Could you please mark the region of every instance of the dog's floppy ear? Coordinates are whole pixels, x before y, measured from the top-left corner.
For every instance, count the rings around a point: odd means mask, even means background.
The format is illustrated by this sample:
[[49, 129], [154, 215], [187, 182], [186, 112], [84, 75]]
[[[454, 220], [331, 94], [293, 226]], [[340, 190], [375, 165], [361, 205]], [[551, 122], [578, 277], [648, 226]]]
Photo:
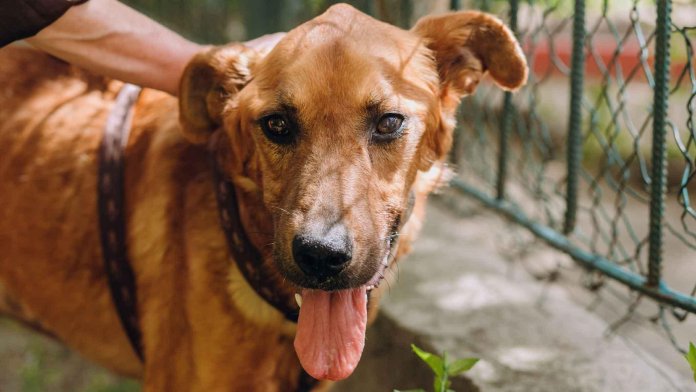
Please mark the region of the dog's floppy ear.
[[222, 124], [222, 113], [227, 102], [251, 80], [251, 63], [258, 53], [240, 44], [233, 44], [228, 46], [214, 47], [196, 55], [187, 66], [181, 79], [179, 93], [179, 115], [184, 135], [189, 141], [196, 144], [205, 143], [213, 131]]
[[472, 93], [485, 73], [488, 72], [497, 85], [506, 90], [514, 90], [522, 86], [526, 81], [528, 72], [525, 57], [512, 32], [497, 18], [489, 14], [475, 11], [465, 11], [440, 15], [422, 17], [411, 30], [425, 39], [426, 46], [432, 51], [436, 61], [441, 83], [441, 98], [446, 106], [455, 109], [461, 97]]
[[512, 32], [497, 18], [485, 13], [474, 11], [463, 11], [421, 18], [411, 31], [423, 38], [425, 46], [432, 51], [440, 81], [440, 102], [441, 114], [439, 123], [428, 130], [424, 138], [427, 148], [426, 153], [422, 155], [420, 170], [426, 170], [436, 161], [444, 159], [452, 144], [452, 132], [455, 122], [454, 117], [458, 104], [463, 96], [473, 93], [482, 77], [488, 72], [496, 84], [506, 90], [514, 90], [520, 87], [526, 82], [528, 70], [524, 55]]

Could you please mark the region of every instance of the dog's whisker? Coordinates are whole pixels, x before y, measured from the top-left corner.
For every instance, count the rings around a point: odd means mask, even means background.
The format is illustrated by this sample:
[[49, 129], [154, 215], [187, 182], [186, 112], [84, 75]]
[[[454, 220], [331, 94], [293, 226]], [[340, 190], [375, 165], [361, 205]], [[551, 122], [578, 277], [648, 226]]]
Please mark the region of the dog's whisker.
[[293, 214], [289, 211], [277, 206], [272, 206], [273, 209], [279, 210], [279, 211], [288, 215], [292, 215]]
[[400, 237], [402, 235], [399, 233], [393, 233], [395, 234], [390, 234], [386, 236], [379, 238], [378, 241], [383, 241], [389, 239], [395, 239]]
[[395, 281], [397, 281], [399, 280], [400, 268], [399, 263], [393, 263], [395, 272], [394, 273], [394, 277]]
[[[384, 280], [387, 285], [389, 295], [390, 293], [391, 295], [391, 286], [389, 281], [390, 280], [386, 279], [385, 273], [384, 275], [382, 272], [379, 272], [380, 278], [380, 280]], [[387, 271], [386, 269], [385, 272]]]

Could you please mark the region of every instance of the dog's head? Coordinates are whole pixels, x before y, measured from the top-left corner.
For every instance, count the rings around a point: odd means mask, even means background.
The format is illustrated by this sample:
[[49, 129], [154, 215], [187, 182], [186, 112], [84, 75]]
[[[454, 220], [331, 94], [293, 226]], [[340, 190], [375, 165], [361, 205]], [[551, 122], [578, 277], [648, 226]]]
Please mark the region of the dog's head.
[[232, 150], [229, 166], [234, 175], [248, 177], [274, 219], [274, 257], [282, 275], [300, 287], [332, 291], [374, 283], [388, 255], [418, 171], [428, 170], [433, 163], [443, 160], [451, 144], [455, 110], [462, 96], [472, 93], [486, 72], [501, 88], [514, 90], [525, 82], [528, 70], [522, 53], [512, 33], [496, 18], [479, 12], [461, 12], [423, 18], [409, 32], [373, 19], [348, 6], [340, 5], [289, 32], [270, 53], [259, 53], [239, 45], [215, 48], [197, 56], [187, 68], [181, 87], [181, 120], [187, 137], [193, 142], [204, 142], [215, 128], [224, 127]]

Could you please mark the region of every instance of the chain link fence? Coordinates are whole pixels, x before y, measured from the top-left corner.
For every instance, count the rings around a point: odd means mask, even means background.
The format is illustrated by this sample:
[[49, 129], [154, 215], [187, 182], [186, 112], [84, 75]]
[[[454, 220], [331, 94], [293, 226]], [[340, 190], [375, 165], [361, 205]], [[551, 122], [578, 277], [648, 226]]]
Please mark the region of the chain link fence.
[[694, 205], [696, 158], [694, 111], [696, 104], [696, 72], [693, 65], [696, 36], [696, 4], [692, 1], [575, 1], [510, 1], [452, 1], [452, 7], [477, 8], [492, 11], [509, 21], [523, 45], [532, 72], [528, 84], [516, 94], [504, 93], [486, 85], [463, 102], [453, 158], [460, 174], [453, 186], [530, 230], [537, 237], [568, 254], [587, 269], [586, 282], [589, 289], [600, 290], [609, 276], [627, 287], [628, 313], [633, 312], [644, 297], [650, 298], [658, 304], [655, 316], [681, 351], [685, 342], [676, 343], [671, 335], [670, 322], [683, 321], [696, 310], [696, 263], [696, 212]]

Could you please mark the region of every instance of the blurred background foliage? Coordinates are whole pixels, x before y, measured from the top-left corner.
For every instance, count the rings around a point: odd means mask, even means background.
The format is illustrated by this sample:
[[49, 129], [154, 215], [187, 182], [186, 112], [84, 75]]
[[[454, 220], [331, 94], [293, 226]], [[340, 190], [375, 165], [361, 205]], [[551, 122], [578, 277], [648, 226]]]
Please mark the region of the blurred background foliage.
[[[219, 44], [234, 41], [240, 41], [279, 31], [287, 31], [321, 13], [332, 5], [341, 1], [327, 0], [150, 0], [125, 0], [124, 2], [155, 19], [188, 38], [201, 43]], [[450, 1], [424, 0], [357, 0], [346, 2], [360, 10], [390, 23], [405, 27], [409, 27], [413, 14], [414, 4], [418, 3], [429, 8], [436, 3], [443, 3], [448, 6]]]

